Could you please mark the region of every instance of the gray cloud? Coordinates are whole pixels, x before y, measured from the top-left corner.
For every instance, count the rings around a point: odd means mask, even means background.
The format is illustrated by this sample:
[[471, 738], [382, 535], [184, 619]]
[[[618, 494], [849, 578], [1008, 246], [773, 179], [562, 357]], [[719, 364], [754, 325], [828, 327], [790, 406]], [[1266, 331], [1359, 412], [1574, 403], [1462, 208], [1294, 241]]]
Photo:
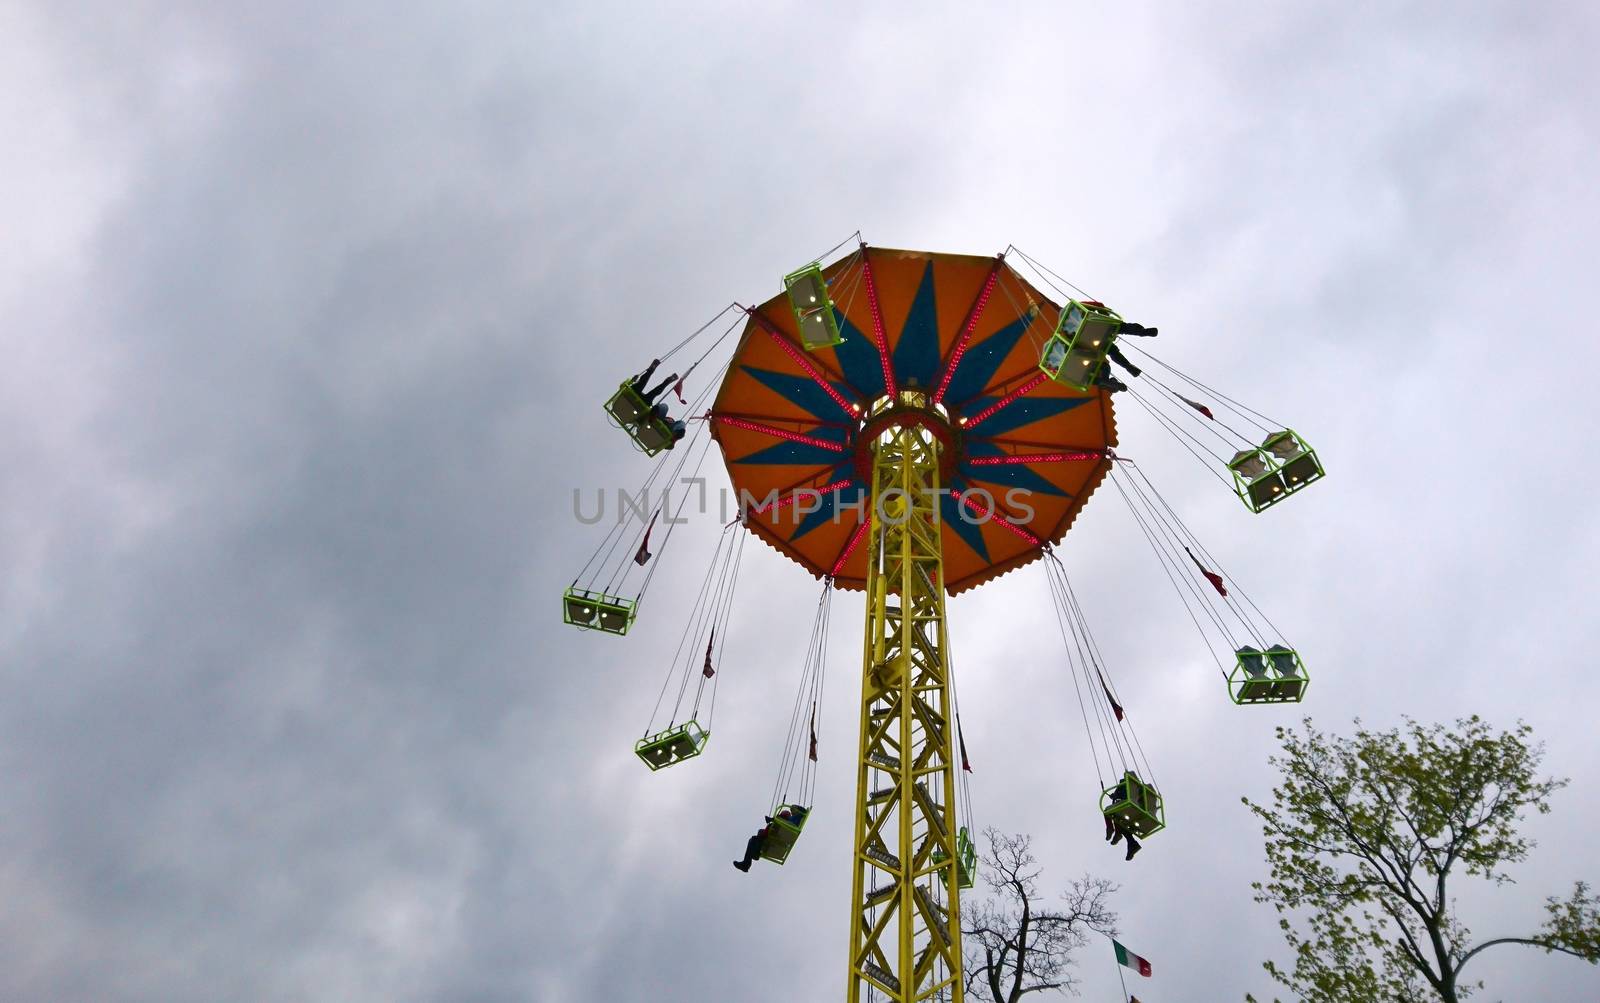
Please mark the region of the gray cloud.
[[[1306, 708], [1325, 724], [1472, 713], [1535, 724], [1557, 773], [1586, 777], [1600, 752], [1581, 707], [1599, 694], [1581, 659], [1600, 641], [1586, 602], [1600, 545], [1589, 451], [1595, 349], [1584, 325], [1595, 245], [1594, 15], [1574, 8], [1367, 4], [1325, 12], [1226, 5], [1187, 15], [1001, 7], [639, 10], [484, 3], [432, 13], [364, 5], [35, 5], [0, 14], [0, 194], [11, 237], [0, 251], [0, 463], [0, 817], [0, 998], [36, 1001], [758, 999], [779, 978], [809, 999], [837, 991], [844, 948], [859, 599], [837, 598], [817, 816], [790, 865], [745, 877], [728, 868], [769, 792], [816, 586], [763, 547], [749, 551], [712, 748], [698, 763], [650, 776], [630, 757], [715, 530], [705, 519], [682, 530], [634, 636], [620, 642], [559, 627], [553, 602], [598, 535], [571, 522], [571, 488], [638, 483], [649, 470], [598, 413], [607, 385], [730, 301], [765, 298], [781, 273], [859, 226], [874, 243], [989, 253], [1014, 242], [1164, 329], [1160, 353], [1307, 433], [1333, 476], [1284, 508], [1252, 518], [1130, 405], [1120, 410], [1124, 439], [1215, 552], [1308, 653], [1315, 682]], [[1258, 965], [1279, 943], [1247, 887], [1262, 874], [1257, 832], [1236, 800], [1268, 791], [1272, 727], [1293, 715], [1232, 709], [1114, 493], [1092, 501], [1065, 552], [1170, 802], [1174, 824], [1130, 867], [1099, 845], [1092, 774], [1038, 575], [1022, 572], [951, 604], [978, 823], [1029, 831], [1055, 883], [1088, 869], [1118, 879], [1127, 942], [1159, 966], [1142, 1000], [1231, 999], [1269, 989]], [[1580, 782], [1530, 826], [1543, 845], [1513, 887], [1461, 899], [1482, 933], [1533, 922], [1541, 898], [1584, 874], [1595, 803]], [[1593, 968], [1532, 953], [1484, 956], [1490, 998], [1553, 1002], [1595, 995]], [[1089, 998], [1114, 991], [1112, 966], [1094, 952], [1080, 960]], [[828, 46], [801, 45], [800, 22], [825, 29]]]

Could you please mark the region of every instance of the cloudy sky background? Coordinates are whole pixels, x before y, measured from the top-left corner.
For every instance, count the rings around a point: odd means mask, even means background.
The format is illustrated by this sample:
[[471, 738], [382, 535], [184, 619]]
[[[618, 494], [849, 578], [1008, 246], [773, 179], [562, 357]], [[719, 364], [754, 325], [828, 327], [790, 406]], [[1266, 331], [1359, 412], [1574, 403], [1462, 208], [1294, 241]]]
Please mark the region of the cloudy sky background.
[[[1315, 680], [1304, 709], [1329, 728], [1471, 714], [1532, 723], [1570, 787], [1529, 829], [1541, 848], [1502, 890], [1459, 885], [1463, 917], [1485, 937], [1531, 930], [1542, 899], [1596, 873], [1595, 613], [1594, 339], [1598, 13], [1586, 4], [801, 4], [648, 10], [633, 4], [36, 3], [0, 1], [0, 673], [0, 999], [26, 1002], [753, 1000], [780, 979], [797, 999], [837, 999], [843, 986], [860, 598], [837, 599], [817, 816], [787, 867], [729, 868], [767, 802], [799, 669], [815, 583], [766, 548], [749, 549], [711, 747], [700, 761], [652, 776], [632, 756], [716, 528], [704, 519], [680, 533], [635, 632], [623, 641], [561, 627], [555, 601], [598, 537], [572, 519], [572, 490], [635, 485], [650, 469], [599, 412], [607, 387], [732, 300], [765, 299], [781, 274], [858, 228], [876, 244], [990, 254], [1013, 242], [1162, 333], [1160, 354], [1307, 434], [1332, 476], [1281, 508], [1253, 517], [1133, 407], [1121, 409], [1123, 440], [1213, 551], [1305, 652]], [[1260, 961], [1282, 953], [1271, 915], [1249, 899], [1263, 868], [1259, 832], [1237, 799], [1269, 796], [1272, 730], [1294, 712], [1230, 706], [1181, 609], [1113, 491], [1092, 500], [1064, 553], [1168, 797], [1170, 825], [1131, 866], [1100, 842], [1093, 777], [1039, 568], [1016, 574], [950, 604], [978, 824], [1033, 833], [1048, 885], [1087, 871], [1117, 879], [1124, 942], [1156, 962], [1145, 1003], [1271, 995]], [[1572, 959], [1501, 947], [1473, 962], [1492, 999], [1534, 1003], [1600, 998], [1600, 971]], [[1086, 999], [1116, 998], [1109, 947], [1079, 958]]]

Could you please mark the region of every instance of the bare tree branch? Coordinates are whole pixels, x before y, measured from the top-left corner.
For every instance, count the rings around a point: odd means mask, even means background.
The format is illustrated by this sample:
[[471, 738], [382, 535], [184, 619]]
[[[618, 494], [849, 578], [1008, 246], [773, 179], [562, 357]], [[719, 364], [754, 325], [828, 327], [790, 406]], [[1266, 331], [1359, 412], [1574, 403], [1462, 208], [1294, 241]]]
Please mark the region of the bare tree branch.
[[1037, 880], [1040, 873], [1027, 836], [1004, 834], [992, 828], [985, 830], [988, 846], [981, 869], [992, 895], [988, 900], [969, 899], [962, 902], [965, 943], [964, 976], [967, 992], [976, 996], [975, 987], [984, 986], [994, 1003], [1016, 1003], [1029, 994], [1050, 991], [1076, 993], [1076, 980], [1071, 976], [1072, 954], [1087, 943], [1092, 933], [1114, 934], [1116, 917], [1107, 904], [1116, 887], [1111, 881], [1086, 876], [1073, 882], [1063, 894], [1061, 908], [1044, 908]]

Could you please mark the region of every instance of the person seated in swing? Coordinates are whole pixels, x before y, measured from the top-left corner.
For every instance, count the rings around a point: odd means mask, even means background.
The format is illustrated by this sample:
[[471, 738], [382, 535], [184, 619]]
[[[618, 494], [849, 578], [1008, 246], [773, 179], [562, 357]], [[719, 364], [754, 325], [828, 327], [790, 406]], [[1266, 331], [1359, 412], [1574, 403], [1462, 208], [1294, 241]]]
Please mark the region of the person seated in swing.
[[642, 425], [635, 433], [636, 440], [650, 449], [671, 449], [686, 435], [686, 423], [680, 419], [670, 419], [668, 415], [668, 407], [666, 403], [657, 403], [645, 414], [652, 421]]
[[1128, 386], [1116, 376], [1110, 373], [1109, 362], [1102, 361], [1092, 381], [1093, 385], [1107, 390], [1112, 393], [1122, 392], [1128, 390]]
[[[671, 448], [675, 440], [671, 436], [670, 432], [663, 429], [659, 423], [641, 421], [638, 428], [632, 432], [633, 436], [638, 443], [650, 450], [658, 450], [662, 448]], [[646, 417], [654, 417], [654, 412], [650, 412]], [[664, 409], [664, 404], [656, 407]]]
[[747, 873], [755, 860], [760, 858], [773, 818], [769, 816], [764, 816], [765, 824], [752, 835], [747, 842], [744, 858], [733, 862], [733, 866], [742, 871]]
[[[1122, 780], [1109, 792], [1110, 804], [1114, 806], [1127, 800], [1126, 789], [1126, 781]], [[1116, 825], [1111, 814], [1107, 813], [1104, 817], [1106, 830], [1105, 839], [1112, 842]]]
[[[1156, 327], [1149, 327], [1133, 322], [1122, 320], [1113, 336], [1124, 334], [1141, 337], [1156, 337], [1160, 330]], [[1084, 300], [1084, 305], [1109, 310], [1103, 302], [1090, 300]]]
[[[645, 371], [634, 377], [630, 382], [635, 391], [639, 394], [647, 405], [653, 405], [667, 389], [677, 381], [679, 375], [674, 373], [667, 376], [655, 388], [650, 390], [646, 389], [649, 380], [660, 364], [661, 359], [653, 359]], [[658, 416], [665, 418], [665, 404], [659, 406]]]
[[[1125, 859], [1130, 861], [1142, 847], [1133, 833], [1122, 820], [1110, 814], [1105, 814], [1106, 839], [1113, 846], [1126, 838], [1127, 848]], [[1125, 779], [1110, 791], [1110, 802], [1113, 807], [1127, 801], [1127, 785]]]
[[[1097, 370], [1093, 384], [1114, 393], [1127, 390], [1128, 386], [1110, 372], [1110, 363], [1114, 362], [1131, 375], [1137, 377], [1143, 372], [1127, 358], [1116, 345], [1114, 338], [1107, 348], [1106, 358]], [[1148, 329], [1152, 335], [1156, 329]]]
[[1119, 840], [1125, 839], [1127, 844], [1125, 860], [1131, 861], [1136, 853], [1142, 848], [1142, 844], [1138, 841], [1132, 831], [1125, 827], [1119, 819], [1112, 824], [1113, 834], [1108, 841], [1114, 846]]

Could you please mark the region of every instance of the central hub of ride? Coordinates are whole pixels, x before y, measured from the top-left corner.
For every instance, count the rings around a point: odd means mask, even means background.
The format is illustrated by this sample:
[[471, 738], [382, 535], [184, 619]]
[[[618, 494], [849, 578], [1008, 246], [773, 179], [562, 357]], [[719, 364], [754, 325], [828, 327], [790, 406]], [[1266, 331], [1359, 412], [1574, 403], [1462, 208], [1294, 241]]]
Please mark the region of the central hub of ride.
[[954, 474], [962, 451], [960, 430], [942, 404], [932, 403], [928, 393], [919, 388], [900, 389], [896, 394], [879, 396], [862, 414], [855, 439], [855, 447], [852, 459], [857, 476], [870, 484], [875, 450], [879, 444], [894, 439], [902, 429], [915, 428], [921, 430], [926, 440], [932, 443], [939, 460], [939, 476], [941, 484], [949, 484]]

